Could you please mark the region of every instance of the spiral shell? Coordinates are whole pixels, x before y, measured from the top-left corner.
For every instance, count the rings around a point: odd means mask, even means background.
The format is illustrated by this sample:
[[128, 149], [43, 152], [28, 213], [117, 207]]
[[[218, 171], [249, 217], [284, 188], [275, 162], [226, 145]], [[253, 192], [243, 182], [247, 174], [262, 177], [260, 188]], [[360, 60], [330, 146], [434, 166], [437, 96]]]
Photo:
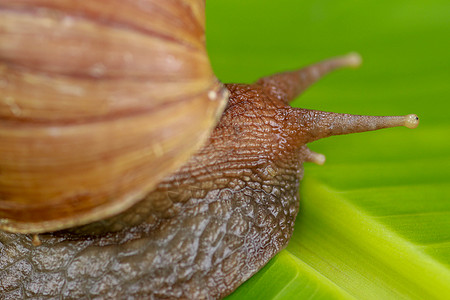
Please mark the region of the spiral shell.
[[41, 232], [57, 230], [98, 220], [121, 212], [144, 197], [159, 181], [186, 161], [203, 143], [216, 123], [228, 98], [227, 92], [213, 75], [205, 47], [204, 0], [114, 0], [106, 1], [34, 0], [0, 1], [0, 229], [16, 232]]

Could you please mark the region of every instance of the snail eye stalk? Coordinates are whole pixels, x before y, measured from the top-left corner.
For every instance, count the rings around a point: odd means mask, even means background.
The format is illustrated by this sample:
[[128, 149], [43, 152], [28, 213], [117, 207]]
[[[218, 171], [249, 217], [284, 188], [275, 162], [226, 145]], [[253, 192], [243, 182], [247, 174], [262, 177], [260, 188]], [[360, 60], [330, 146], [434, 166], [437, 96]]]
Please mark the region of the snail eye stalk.
[[361, 56], [357, 53], [350, 53], [350, 54], [329, 59], [311, 65], [298, 70], [280, 73], [258, 79], [257, 83], [267, 88], [271, 94], [287, 103], [291, 102], [313, 84], [327, 74], [334, 70], [344, 67], [356, 68], [360, 66], [362, 61]]
[[359, 115], [343, 114], [313, 110], [293, 108], [296, 112], [297, 116], [301, 123], [302, 135], [304, 135], [305, 141], [307, 143], [323, 138], [332, 136], [371, 131], [385, 128], [398, 127], [402, 126], [410, 128], [416, 128], [419, 123], [419, 119], [416, 114], [411, 114], [403, 116], [371, 116]]

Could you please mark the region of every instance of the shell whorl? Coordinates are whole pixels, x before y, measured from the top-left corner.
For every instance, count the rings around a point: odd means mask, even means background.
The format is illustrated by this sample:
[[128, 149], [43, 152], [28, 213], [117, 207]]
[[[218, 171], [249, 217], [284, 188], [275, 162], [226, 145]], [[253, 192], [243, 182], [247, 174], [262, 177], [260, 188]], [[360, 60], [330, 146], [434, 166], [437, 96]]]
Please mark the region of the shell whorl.
[[90, 222], [119, 213], [143, 198], [162, 178], [183, 164], [206, 140], [219, 118], [229, 95], [213, 74], [205, 48], [204, 25], [204, 1], [109, 1], [106, 7], [102, 1], [20, 1], [0, 1], [0, 228], [16, 232], [43, 232], [61, 229]]

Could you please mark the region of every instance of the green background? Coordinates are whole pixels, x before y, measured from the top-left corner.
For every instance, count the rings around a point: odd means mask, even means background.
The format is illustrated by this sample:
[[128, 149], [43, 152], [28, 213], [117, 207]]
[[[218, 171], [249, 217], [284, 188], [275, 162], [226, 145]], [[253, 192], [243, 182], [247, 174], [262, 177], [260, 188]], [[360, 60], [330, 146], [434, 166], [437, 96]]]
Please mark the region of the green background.
[[396, 128], [382, 131], [329, 138], [312, 144], [311, 149], [328, 157], [325, 166], [305, 165], [305, 176], [301, 188], [301, 208], [290, 244], [263, 269], [231, 295], [228, 299], [395, 299], [410, 298], [417, 299], [450, 298], [450, 70], [450, 1], [396, 1], [319, 0], [315, 1], [273, 0], [207, 0], [207, 41], [212, 64], [218, 78], [224, 82], [251, 82], [262, 76], [281, 71], [290, 70], [330, 57], [356, 51], [363, 56], [363, 66], [356, 70], [339, 70], [320, 81], [294, 102], [293, 106], [345, 113], [379, 115], [399, 115], [417, 113], [422, 121], [417, 129]]

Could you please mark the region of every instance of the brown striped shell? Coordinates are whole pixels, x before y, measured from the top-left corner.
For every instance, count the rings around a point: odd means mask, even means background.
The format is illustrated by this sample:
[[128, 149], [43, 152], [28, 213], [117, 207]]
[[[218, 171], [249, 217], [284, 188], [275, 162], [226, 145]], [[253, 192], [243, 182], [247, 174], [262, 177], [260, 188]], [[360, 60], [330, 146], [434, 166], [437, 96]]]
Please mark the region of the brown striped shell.
[[98, 220], [121, 212], [144, 197], [164, 177], [184, 163], [203, 143], [216, 123], [228, 98], [228, 94], [212, 73], [205, 47], [204, 0], [114, 0], [106, 1], [32, 0], [0, 0], [0, 229], [15, 232], [40, 232], [57, 230]]

